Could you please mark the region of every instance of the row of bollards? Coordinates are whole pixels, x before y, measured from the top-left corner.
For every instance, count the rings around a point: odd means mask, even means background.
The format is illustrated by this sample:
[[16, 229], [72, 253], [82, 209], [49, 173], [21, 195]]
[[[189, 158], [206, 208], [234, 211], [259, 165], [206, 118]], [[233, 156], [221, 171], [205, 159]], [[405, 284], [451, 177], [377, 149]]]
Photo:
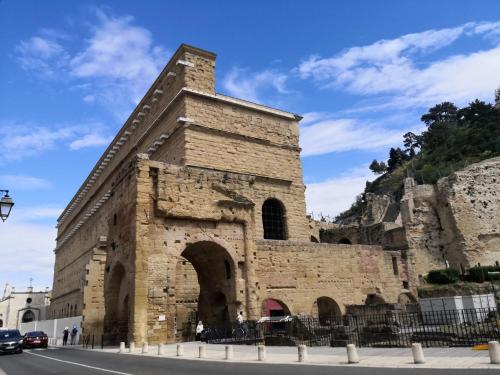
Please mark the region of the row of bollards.
[[[489, 356], [490, 356], [490, 364], [500, 364], [500, 345], [498, 341], [492, 341], [488, 343]], [[425, 364], [425, 359], [421, 343], [412, 343], [412, 350], [413, 360], [415, 364]], [[353, 344], [348, 344], [346, 348], [347, 352], [347, 360], [349, 364], [355, 364], [360, 362], [359, 356], [357, 352], [357, 347]], [[307, 347], [304, 345], [298, 345], [298, 362], [307, 362], [308, 358]], [[258, 361], [266, 361], [266, 349], [265, 345], [258, 345], [257, 347]], [[233, 345], [225, 345], [225, 360], [232, 360], [234, 357]], [[206, 349], [206, 345], [200, 345], [198, 349], [198, 358], [202, 359], [207, 357]], [[184, 348], [182, 344], [177, 344], [177, 356], [184, 356]], [[158, 344], [158, 355], [164, 355], [164, 344]], [[149, 352], [149, 347], [148, 343], [143, 343], [142, 352], [144, 354]], [[131, 341], [128, 353], [135, 353], [135, 343]], [[120, 342], [120, 346], [119, 353], [125, 353], [126, 350], [124, 342]]]

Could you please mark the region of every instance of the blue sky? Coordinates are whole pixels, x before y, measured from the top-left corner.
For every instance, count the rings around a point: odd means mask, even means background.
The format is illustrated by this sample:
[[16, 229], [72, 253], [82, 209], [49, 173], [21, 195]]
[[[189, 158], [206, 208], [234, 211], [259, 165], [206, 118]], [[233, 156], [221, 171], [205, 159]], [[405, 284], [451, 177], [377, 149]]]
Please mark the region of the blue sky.
[[334, 215], [349, 206], [371, 176], [367, 167], [372, 158], [385, 159], [389, 147], [400, 145], [402, 133], [421, 130], [420, 115], [433, 104], [447, 100], [462, 106], [477, 97], [491, 103], [495, 87], [500, 86], [500, 8], [497, 1], [283, 1], [102, 1], [37, 1], [1, 0], [0, 5], [0, 40], [3, 52], [0, 58], [0, 188], [9, 188], [16, 203], [10, 219], [0, 225], [0, 286], [7, 282], [23, 289], [32, 276], [37, 287], [51, 286], [56, 218], [80, 185], [109, 141], [180, 43], [188, 43], [217, 53], [217, 91], [282, 108], [305, 116], [301, 126], [302, 157], [309, 213]]

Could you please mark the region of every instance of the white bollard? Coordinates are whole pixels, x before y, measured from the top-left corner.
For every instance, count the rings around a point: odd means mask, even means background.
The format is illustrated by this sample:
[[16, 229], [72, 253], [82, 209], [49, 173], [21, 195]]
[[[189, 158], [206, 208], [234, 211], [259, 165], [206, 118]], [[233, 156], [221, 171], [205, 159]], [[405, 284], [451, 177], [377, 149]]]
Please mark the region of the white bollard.
[[164, 355], [164, 348], [163, 344], [159, 343], [158, 346], [158, 355]]
[[354, 344], [348, 344], [346, 348], [347, 348], [347, 353], [348, 363], [351, 364], [359, 363], [359, 356], [358, 356], [356, 348]]
[[131, 341], [133, 342], [130, 342], [129, 348], [129, 352], [132, 353], [135, 351], [135, 342]]
[[489, 353], [490, 359], [490, 363], [493, 364], [500, 364], [500, 343], [497, 341], [490, 341], [488, 344]]
[[266, 359], [266, 347], [263, 345], [259, 345], [257, 346], [258, 352], [258, 361], [265, 361]]
[[125, 351], [125, 342], [120, 342], [119, 354], [120, 353], [124, 353]]
[[425, 359], [422, 347], [420, 343], [413, 343], [412, 346], [412, 352], [415, 365], [416, 364], [423, 364], [425, 363]]
[[149, 346], [147, 342], [146, 341], [143, 345], [142, 352], [144, 354], [149, 352]]
[[182, 344], [177, 344], [177, 356], [182, 356], [184, 355], [184, 351], [183, 346]]
[[225, 358], [226, 360], [230, 360], [233, 359], [233, 346], [231, 345], [226, 345], [225, 348]]
[[299, 345], [298, 348], [298, 362], [306, 362], [308, 358], [307, 348], [306, 345]]
[[200, 345], [199, 348], [199, 358], [206, 358], [206, 345]]

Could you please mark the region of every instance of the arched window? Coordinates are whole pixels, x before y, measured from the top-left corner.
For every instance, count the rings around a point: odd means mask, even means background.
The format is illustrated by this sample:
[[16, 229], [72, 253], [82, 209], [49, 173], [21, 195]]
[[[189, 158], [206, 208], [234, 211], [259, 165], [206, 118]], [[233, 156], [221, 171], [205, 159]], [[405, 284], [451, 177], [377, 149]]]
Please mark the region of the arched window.
[[262, 209], [262, 218], [264, 233], [264, 239], [281, 240], [287, 239], [285, 237], [284, 211], [282, 203], [276, 199], [269, 199], [264, 202]]
[[35, 315], [32, 310], [28, 310], [23, 314], [22, 319], [22, 323], [24, 323], [31, 322], [35, 320]]

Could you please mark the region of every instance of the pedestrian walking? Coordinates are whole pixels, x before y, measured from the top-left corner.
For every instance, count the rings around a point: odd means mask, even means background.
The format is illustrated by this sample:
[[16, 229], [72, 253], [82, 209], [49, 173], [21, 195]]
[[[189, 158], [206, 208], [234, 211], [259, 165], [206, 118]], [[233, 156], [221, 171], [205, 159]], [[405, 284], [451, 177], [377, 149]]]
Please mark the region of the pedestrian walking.
[[196, 341], [200, 341], [201, 339], [201, 335], [204, 329], [204, 327], [202, 321], [199, 321], [197, 326], [196, 329]]
[[63, 331], [63, 346], [66, 346], [67, 344], [69, 333], [69, 327], [66, 326]]

